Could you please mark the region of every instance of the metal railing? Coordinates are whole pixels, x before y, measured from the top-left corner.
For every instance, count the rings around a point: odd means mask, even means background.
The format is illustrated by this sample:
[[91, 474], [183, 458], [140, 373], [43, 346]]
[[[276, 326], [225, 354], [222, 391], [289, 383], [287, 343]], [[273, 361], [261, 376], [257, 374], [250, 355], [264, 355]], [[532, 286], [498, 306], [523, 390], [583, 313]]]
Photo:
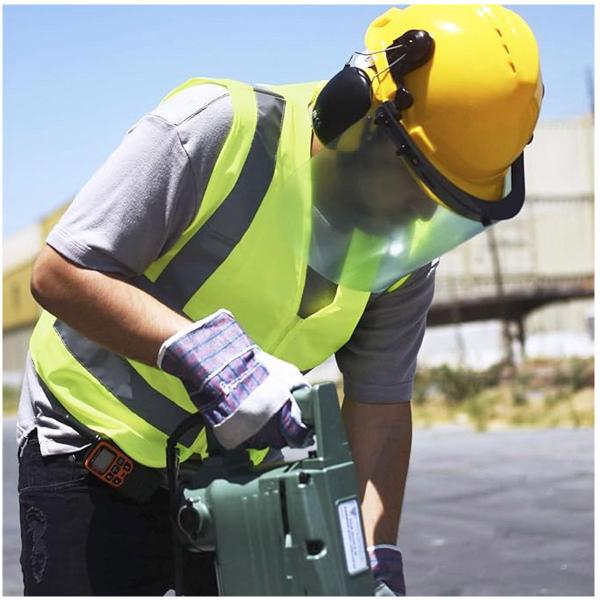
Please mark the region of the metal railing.
[[[548, 294], [566, 296], [571, 294], [575, 297], [588, 296], [593, 294], [594, 286], [594, 274], [588, 274], [569, 276], [548, 276], [536, 274], [503, 274], [502, 278], [504, 295], [529, 297]], [[480, 276], [446, 276], [436, 278], [436, 289], [434, 302], [445, 302], [451, 299], [456, 299], [480, 297], [492, 297], [497, 295], [497, 283], [492, 275]]]

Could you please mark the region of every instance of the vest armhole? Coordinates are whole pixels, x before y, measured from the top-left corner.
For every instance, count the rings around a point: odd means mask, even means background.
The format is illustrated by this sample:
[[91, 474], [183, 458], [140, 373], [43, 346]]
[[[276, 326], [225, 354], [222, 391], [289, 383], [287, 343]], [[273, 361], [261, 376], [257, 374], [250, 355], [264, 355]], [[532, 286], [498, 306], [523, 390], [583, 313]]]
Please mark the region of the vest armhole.
[[414, 273], [409, 273], [393, 284], [385, 290], [385, 293], [389, 293], [393, 292], [402, 286], [413, 274]]

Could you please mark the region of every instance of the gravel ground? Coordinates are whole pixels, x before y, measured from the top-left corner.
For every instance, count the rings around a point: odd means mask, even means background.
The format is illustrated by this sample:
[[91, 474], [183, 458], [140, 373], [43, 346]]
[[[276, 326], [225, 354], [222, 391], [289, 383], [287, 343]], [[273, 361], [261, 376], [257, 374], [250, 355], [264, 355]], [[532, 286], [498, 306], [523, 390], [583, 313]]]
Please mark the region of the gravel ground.
[[[404, 555], [408, 594], [423, 596], [458, 595], [473, 596], [486, 595], [571, 595], [584, 596], [594, 594], [593, 479], [593, 430], [516, 430], [478, 434], [454, 427], [415, 432], [411, 467], [399, 540]], [[15, 421], [4, 418], [3, 461], [3, 548], [3, 595], [22, 595], [19, 562], [18, 506], [16, 492]]]

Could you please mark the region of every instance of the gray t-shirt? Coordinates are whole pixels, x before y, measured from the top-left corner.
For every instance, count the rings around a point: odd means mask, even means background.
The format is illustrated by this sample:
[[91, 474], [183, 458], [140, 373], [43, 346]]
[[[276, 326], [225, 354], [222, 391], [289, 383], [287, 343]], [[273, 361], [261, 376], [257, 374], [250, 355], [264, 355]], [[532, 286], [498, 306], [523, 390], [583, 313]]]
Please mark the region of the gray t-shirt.
[[[83, 267], [132, 277], [143, 273], [148, 266], [171, 247], [195, 215], [217, 157], [231, 125], [232, 108], [227, 89], [217, 85], [201, 85], [184, 90], [143, 117], [129, 130], [119, 146], [82, 189], [47, 239], [48, 244], [68, 259]], [[424, 335], [426, 315], [433, 297], [435, 262], [416, 271], [407, 283], [394, 292], [372, 295], [362, 318], [348, 343], [336, 353], [337, 363], [344, 376], [345, 395], [355, 401], [374, 403], [406, 402], [410, 400], [417, 356]], [[17, 422], [17, 438], [19, 445], [33, 428], [37, 427], [42, 455], [72, 452], [88, 443], [54, 412], [39, 383], [30, 357], [28, 357]]]

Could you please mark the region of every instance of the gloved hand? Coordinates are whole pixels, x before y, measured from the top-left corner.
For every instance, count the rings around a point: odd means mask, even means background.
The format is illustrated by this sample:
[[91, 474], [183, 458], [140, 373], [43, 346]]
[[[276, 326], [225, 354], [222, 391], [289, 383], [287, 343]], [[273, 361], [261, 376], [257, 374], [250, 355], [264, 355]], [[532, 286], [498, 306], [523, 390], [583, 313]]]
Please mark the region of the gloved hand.
[[401, 552], [397, 546], [384, 544], [367, 547], [367, 549], [376, 585], [375, 590], [375, 596], [406, 596], [406, 591], [403, 570], [403, 565]]
[[218, 442], [227, 449], [239, 447], [250, 448], [274, 447], [279, 448], [286, 446], [305, 447], [312, 443], [312, 431], [302, 422], [300, 410], [291, 392], [308, 384], [296, 367], [261, 350], [242, 329], [230, 312], [222, 309], [174, 335], [163, 343], [157, 359], [158, 367], [181, 379], [192, 400], [201, 413], [207, 426], [211, 428]]

